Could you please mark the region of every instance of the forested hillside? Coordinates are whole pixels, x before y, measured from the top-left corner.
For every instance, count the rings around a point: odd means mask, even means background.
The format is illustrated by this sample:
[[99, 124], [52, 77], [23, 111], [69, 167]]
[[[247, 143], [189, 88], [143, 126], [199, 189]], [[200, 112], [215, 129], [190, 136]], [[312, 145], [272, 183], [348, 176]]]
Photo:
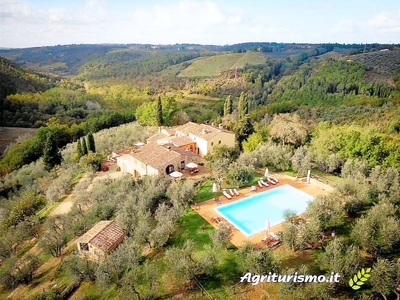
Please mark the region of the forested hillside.
[[[190, 120], [200, 122], [221, 122], [224, 113], [222, 104], [227, 96], [231, 96], [234, 112], [237, 106], [241, 92], [245, 92], [252, 120], [258, 122], [270, 115], [296, 112], [312, 124], [323, 121], [343, 125], [351, 123], [357, 126], [375, 125], [388, 143], [396, 145], [397, 139], [394, 135], [398, 127], [398, 118], [395, 113], [399, 106], [398, 74], [400, 66], [400, 51], [392, 45], [350, 45], [328, 44], [312, 45], [302, 44], [248, 43], [228, 47], [192, 45], [74, 45], [0, 51], [4, 55], [26, 65], [37, 64], [41, 69], [63, 74], [75, 74], [73, 76], [56, 79], [24, 70], [2, 59], [2, 112], [1, 125], [6, 126], [33, 127], [44, 126], [50, 118], [56, 118], [57, 122], [71, 126], [113, 112], [134, 116], [144, 124], [155, 124], [151, 119], [155, 99], [161, 95], [168, 107], [168, 115], [165, 119], [168, 126]], [[65, 64], [65, 69], [51, 68], [52, 64]], [[228, 128], [236, 127], [233, 122]]]
[[2, 101], [9, 95], [17, 93], [21, 93], [36, 92], [43, 91], [55, 85], [56, 81], [56, 78], [42, 74], [36, 73], [23, 69], [17, 65], [4, 58], [0, 57], [0, 100]]
[[[345, 281], [329, 284], [265, 285], [237, 284], [246, 272], [263, 273], [267, 270], [283, 274], [330, 274], [333, 270], [352, 280], [359, 269], [371, 276], [368, 282], [361, 281], [359, 294], [361, 299], [394, 298], [399, 294], [400, 191], [400, 47], [395, 45], [245, 43], [223, 46], [178, 44], [174, 45], [76, 45], [4, 50], [0, 54], [14, 62], [1, 59], [1, 126], [37, 127], [33, 137], [10, 146], [0, 162], [0, 299], [10, 296], [34, 299], [64, 299], [72, 296], [81, 299], [139, 299], [200, 298], [207, 294], [214, 299], [257, 298], [265, 297], [287, 299], [353, 299], [356, 294]], [[246, 189], [256, 184], [266, 169], [300, 184], [310, 169], [316, 184], [333, 191], [311, 201], [301, 218], [291, 211], [285, 212], [279, 235], [281, 247], [273, 251], [267, 247], [248, 243], [239, 248], [231, 243], [232, 227], [223, 222], [214, 228], [192, 208], [200, 209], [201, 203], [220, 195], [212, 192], [212, 183], [219, 181], [224, 188]], [[220, 125], [236, 134], [236, 147], [217, 146], [205, 158], [204, 175], [174, 182], [165, 176], [145, 176], [138, 181], [123, 175], [115, 167], [113, 180], [98, 170], [109, 162], [113, 151], [130, 147], [154, 134], [159, 126], [175, 126], [190, 121]], [[75, 255], [76, 239], [100, 220], [115, 220], [127, 233], [127, 240], [102, 262], [89, 262]], [[42, 71], [37, 74], [26, 67]]]

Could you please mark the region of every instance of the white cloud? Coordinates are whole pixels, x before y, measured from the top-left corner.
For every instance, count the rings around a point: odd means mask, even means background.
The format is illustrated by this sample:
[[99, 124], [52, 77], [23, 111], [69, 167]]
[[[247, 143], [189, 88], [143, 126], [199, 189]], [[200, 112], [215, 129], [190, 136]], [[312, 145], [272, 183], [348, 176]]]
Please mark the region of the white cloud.
[[94, 23], [104, 21], [106, 13], [106, 6], [99, 0], [87, 0], [83, 6], [78, 9], [70, 10], [63, 8], [54, 7], [47, 9], [36, 9], [24, 1], [12, 0], [2, 0], [0, 7], [0, 14], [8, 17], [2, 20], [3, 22], [20, 23], [40, 23], [47, 26], [49, 22], [52, 23], [66, 24], [70, 23], [81, 24]]
[[353, 21], [349, 20], [340, 20], [336, 26], [334, 26], [332, 30], [333, 32], [342, 33], [353, 33], [357, 28]]
[[128, 22], [129, 26], [133, 30], [129, 33], [133, 40], [138, 39], [142, 42], [157, 43], [166, 43], [172, 40], [176, 42], [196, 42], [201, 43], [217, 42], [218, 38], [216, 36], [223, 28], [228, 34], [230, 30], [230, 26], [241, 26], [243, 17], [239, 11], [232, 9], [224, 9], [215, 2], [209, 1], [188, 1], [184, 0], [172, 5], [155, 5], [148, 9], [138, 9], [134, 11], [132, 20]]
[[[1, 46], [24, 47], [42, 45], [81, 43], [143, 43], [162, 44], [185, 43], [214, 44], [231, 44], [251, 41], [304, 42], [344, 42], [348, 43], [369, 42], [399, 42], [400, 30], [400, 10], [381, 12], [377, 8], [364, 10], [364, 13], [354, 14], [352, 6], [343, 12], [343, 6], [327, 0], [319, 0], [313, 4], [298, 4], [270, 3], [266, 1], [190, 0], [123, 1], [119, 0], [96, 0], [74, 1], [75, 5], [71, 5], [68, 0], [48, 1], [46, 4], [27, 0], [0, 0], [0, 15], [1, 25], [0, 36]], [[382, 3], [378, 6], [390, 8]], [[364, 21], [359, 20], [364, 16]]]
[[395, 11], [387, 12], [388, 11], [380, 12], [378, 15], [371, 19], [366, 22], [365, 24], [368, 29], [377, 30], [381, 32], [388, 33], [400, 33], [400, 10]]

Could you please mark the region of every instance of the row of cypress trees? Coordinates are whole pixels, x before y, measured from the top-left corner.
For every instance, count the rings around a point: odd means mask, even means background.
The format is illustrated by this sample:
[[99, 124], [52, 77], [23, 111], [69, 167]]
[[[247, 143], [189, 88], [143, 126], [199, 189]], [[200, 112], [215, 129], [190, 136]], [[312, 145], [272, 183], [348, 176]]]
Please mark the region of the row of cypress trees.
[[95, 143], [95, 141], [92, 133], [90, 132], [89, 132], [86, 137], [87, 138], [84, 137], [78, 140], [77, 144], [77, 148], [76, 153], [77, 151], [78, 158], [80, 158], [85, 155], [86, 155], [90, 152], [96, 152]]

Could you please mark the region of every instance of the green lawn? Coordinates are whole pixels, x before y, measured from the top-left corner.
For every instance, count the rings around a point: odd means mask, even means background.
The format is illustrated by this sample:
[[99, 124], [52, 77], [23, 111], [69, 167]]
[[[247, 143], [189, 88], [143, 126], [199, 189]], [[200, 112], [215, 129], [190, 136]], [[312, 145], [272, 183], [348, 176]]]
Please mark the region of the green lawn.
[[215, 181], [216, 180], [209, 179], [203, 182], [202, 182], [196, 195], [195, 198], [194, 202], [197, 203], [205, 201], [215, 197], [221, 196], [222, 194], [221, 192], [213, 193], [212, 192], [212, 186]]
[[205, 245], [210, 244], [211, 240], [209, 234], [214, 231], [214, 227], [212, 226], [198, 214], [194, 210], [190, 210], [183, 216], [182, 216], [177, 227], [178, 227], [177, 233], [171, 238], [171, 245], [178, 246], [182, 246], [187, 239], [191, 239], [195, 242], [195, 246], [197, 251], [202, 251]]
[[[311, 172], [311, 178], [314, 178], [319, 180], [324, 183], [329, 184], [336, 183], [334, 182], [339, 182], [344, 179], [339, 177], [332, 174], [327, 173], [316, 169], [312, 169]], [[289, 176], [296, 177], [298, 176], [298, 172], [292, 170], [288, 170], [283, 172], [282, 173]]]

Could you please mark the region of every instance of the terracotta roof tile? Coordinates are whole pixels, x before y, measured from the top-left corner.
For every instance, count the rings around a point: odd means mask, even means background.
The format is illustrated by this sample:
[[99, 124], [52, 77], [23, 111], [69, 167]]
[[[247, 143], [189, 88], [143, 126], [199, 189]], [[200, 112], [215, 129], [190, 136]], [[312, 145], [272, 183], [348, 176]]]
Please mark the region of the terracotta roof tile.
[[148, 144], [139, 148], [138, 148], [136, 152], [132, 154], [134, 158], [140, 161], [157, 169], [163, 166], [171, 161], [180, 157], [180, 154], [170, 149], [165, 148], [160, 146], [156, 144]]
[[198, 124], [191, 122], [189, 122], [179, 127], [175, 130], [181, 132], [187, 135], [192, 134], [196, 136], [205, 140], [207, 140], [211, 138], [224, 130], [208, 125], [204, 124]]
[[123, 240], [126, 234], [124, 230], [114, 221], [100, 221], [78, 239], [78, 242], [88, 243], [98, 248], [103, 250], [104, 252], [109, 253], [117, 247]]
[[181, 136], [179, 137], [175, 137], [170, 139], [170, 140], [174, 145], [178, 147], [186, 145], [195, 143], [196, 142], [187, 136]]

